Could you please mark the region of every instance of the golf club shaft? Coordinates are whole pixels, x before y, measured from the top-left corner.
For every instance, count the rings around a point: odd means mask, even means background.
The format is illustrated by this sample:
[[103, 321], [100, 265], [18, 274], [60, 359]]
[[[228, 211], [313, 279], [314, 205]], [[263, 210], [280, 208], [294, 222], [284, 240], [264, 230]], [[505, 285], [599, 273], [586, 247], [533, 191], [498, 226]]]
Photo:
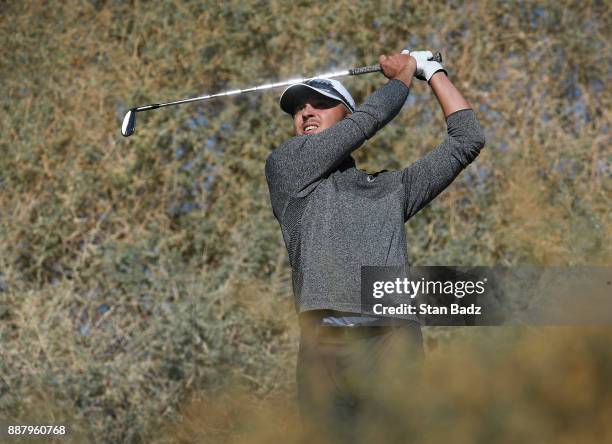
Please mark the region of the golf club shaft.
[[[287, 86], [298, 83], [302, 83], [308, 80], [316, 78], [333, 78], [354, 75], [359, 75], [382, 71], [380, 64], [361, 67], [319, 75], [314, 77], [293, 79], [288, 81], [269, 84], [252, 87], [244, 89], [234, 90], [213, 94], [163, 103], [155, 104], [150, 104], [132, 109], [137, 112], [150, 110], [158, 108], [205, 100], [220, 97], [235, 95], [247, 92], [257, 91], [269, 89], [283, 86]], [[438, 51], [431, 60], [441, 62], [441, 55]]]
[[[308, 78], [300, 78], [282, 82], [267, 84], [239, 90], [234, 90], [175, 101], [165, 103], [153, 104], [143, 106], [130, 109], [125, 115], [122, 123], [121, 132], [124, 137], [128, 137], [134, 133], [136, 121], [136, 112], [145, 111], [163, 107], [205, 100], [219, 97], [235, 95], [247, 92], [263, 90], [300, 83], [317, 78], [332, 78], [353, 75], [359, 75], [369, 73], [382, 71], [381, 65], [373, 65], [324, 74]], [[443, 61], [439, 52], [427, 60]]]

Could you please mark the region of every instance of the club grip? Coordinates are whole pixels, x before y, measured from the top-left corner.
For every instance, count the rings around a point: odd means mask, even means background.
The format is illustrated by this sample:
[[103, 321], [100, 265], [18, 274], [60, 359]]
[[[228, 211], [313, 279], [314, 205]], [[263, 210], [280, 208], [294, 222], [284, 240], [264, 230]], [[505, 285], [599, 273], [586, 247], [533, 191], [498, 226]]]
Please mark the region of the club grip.
[[[349, 69], [349, 75], [358, 75], [382, 71], [380, 64], [375, 64], [377, 65], [373, 65], [356, 68]], [[442, 57], [440, 52], [437, 52], [433, 57], [427, 60], [436, 61], [440, 63], [442, 62]]]
[[379, 63], [376, 65], [366, 66], [362, 67], [349, 69], [349, 75], [358, 75], [381, 71], [382, 69]]

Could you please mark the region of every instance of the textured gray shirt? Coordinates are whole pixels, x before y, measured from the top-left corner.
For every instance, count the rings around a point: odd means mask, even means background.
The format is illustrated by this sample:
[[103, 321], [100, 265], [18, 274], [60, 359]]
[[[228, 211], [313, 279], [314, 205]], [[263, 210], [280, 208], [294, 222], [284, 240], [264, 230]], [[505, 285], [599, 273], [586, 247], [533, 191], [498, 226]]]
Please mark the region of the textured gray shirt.
[[[408, 266], [407, 247], [404, 223], [447, 187], [467, 165], [474, 160], [485, 143], [484, 135], [473, 110], [465, 109], [453, 113], [447, 117], [448, 136], [440, 145], [423, 157], [401, 171], [382, 171], [373, 175], [358, 169], [350, 154], [397, 115], [409, 95], [409, 88], [400, 80], [391, 80], [370, 96], [361, 107], [341, 121], [319, 133], [292, 137], [271, 153], [267, 159], [265, 169], [273, 212], [280, 225], [292, 269], [293, 290], [297, 312], [322, 309], [361, 313], [361, 265]], [[413, 315], [395, 315], [400, 318], [417, 320]]]

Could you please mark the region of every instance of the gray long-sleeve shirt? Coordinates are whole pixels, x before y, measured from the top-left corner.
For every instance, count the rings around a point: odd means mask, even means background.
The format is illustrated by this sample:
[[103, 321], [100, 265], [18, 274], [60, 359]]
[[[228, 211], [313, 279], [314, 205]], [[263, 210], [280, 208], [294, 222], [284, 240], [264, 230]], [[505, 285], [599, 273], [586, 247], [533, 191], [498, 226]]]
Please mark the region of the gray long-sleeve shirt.
[[[409, 94], [409, 88], [400, 80], [391, 80], [370, 96], [361, 107], [341, 121], [319, 133], [292, 137], [271, 153], [267, 159], [265, 167], [273, 212], [279, 222], [291, 265], [295, 306], [298, 313], [319, 309], [357, 313], [361, 311], [361, 265], [407, 266], [408, 262], [404, 223], [447, 187], [467, 165], [474, 160], [485, 143], [484, 135], [473, 110], [465, 109], [453, 113], [447, 117], [448, 134], [443, 143], [420, 159], [401, 171], [384, 171], [371, 175], [357, 168], [350, 154], [397, 115]], [[395, 315], [400, 318], [417, 319], [412, 315]]]

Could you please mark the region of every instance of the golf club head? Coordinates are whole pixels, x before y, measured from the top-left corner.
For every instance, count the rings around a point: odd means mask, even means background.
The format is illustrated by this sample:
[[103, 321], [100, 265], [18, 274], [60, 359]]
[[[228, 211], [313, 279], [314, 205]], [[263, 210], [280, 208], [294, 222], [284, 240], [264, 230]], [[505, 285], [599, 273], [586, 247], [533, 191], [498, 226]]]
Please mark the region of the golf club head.
[[126, 114], [123, 120], [121, 132], [124, 137], [128, 137], [134, 133], [135, 125], [135, 119], [136, 113], [135, 109], [130, 109]]

